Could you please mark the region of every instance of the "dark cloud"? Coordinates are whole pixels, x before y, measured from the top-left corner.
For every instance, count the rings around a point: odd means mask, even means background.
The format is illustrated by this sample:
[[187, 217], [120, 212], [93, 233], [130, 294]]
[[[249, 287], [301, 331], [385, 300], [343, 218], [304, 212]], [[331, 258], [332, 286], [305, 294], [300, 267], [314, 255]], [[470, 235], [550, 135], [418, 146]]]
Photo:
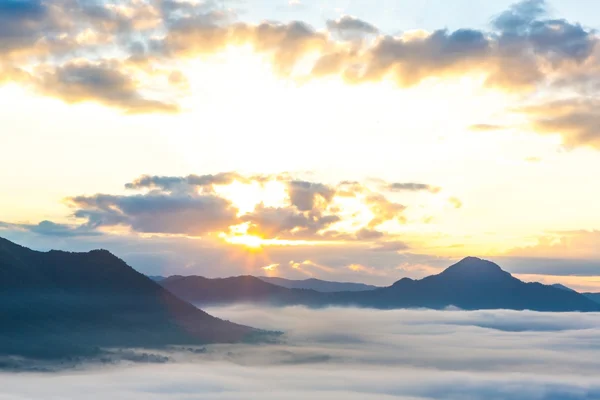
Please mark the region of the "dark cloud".
[[251, 223], [247, 233], [267, 238], [288, 239], [317, 239], [319, 232], [327, 228], [334, 223], [338, 222], [342, 219], [336, 215], [322, 215], [318, 213], [302, 212], [299, 208], [295, 207], [280, 208], [266, 207], [263, 205], [258, 205], [254, 211], [241, 217], [242, 221]]
[[372, 229], [363, 228], [356, 232], [356, 236], [357, 240], [374, 240], [382, 238], [382, 237], [386, 235], [382, 232]]
[[[310, 211], [316, 208], [322, 208], [331, 202], [336, 192], [335, 189], [323, 184], [303, 181], [291, 181], [288, 185], [288, 189], [291, 203], [301, 211]], [[320, 206], [319, 201], [325, 203]]]
[[[374, 192], [358, 182], [347, 181], [332, 186], [321, 183], [294, 179], [287, 174], [259, 175], [242, 175], [233, 171], [213, 174], [180, 176], [161, 176], [143, 175], [124, 186], [135, 193], [123, 195], [99, 194], [91, 196], [75, 196], [67, 199], [67, 203], [73, 210], [72, 216], [84, 220], [77, 232], [81, 234], [97, 229], [111, 227], [124, 227], [135, 232], [199, 236], [210, 234], [230, 235], [234, 236], [244, 234], [240, 229], [248, 228], [246, 233], [266, 239], [365, 242], [372, 242], [392, 235], [375, 228], [388, 221], [405, 222], [404, 211], [407, 206], [391, 201], [381, 193]], [[226, 193], [221, 193], [217, 186], [226, 186], [236, 182], [243, 184], [249, 188], [276, 182], [284, 185], [279, 204], [267, 205], [258, 202], [242, 214]], [[359, 204], [365, 205], [373, 216], [368, 222], [355, 220], [361, 212], [356, 211], [351, 215], [343, 214], [347, 211], [337, 203], [336, 196], [355, 198]], [[353, 228], [340, 230], [333, 225], [343, 221], [350, 222]], [[417, 184], [411, 184], [408, 190], [422, 190]], [[48, 221], [44, 228], [50, 228]], [[427, 190], [434, 191], [431, 186]]]
[[326, 25], [328, 30], [336, 35], [343, 40], [355, 40], [363, 38], [366, 35], [374, 35], [379, 33], [378, 28], [367, 22], [352, 16], [346, 15], [336, 20], [327, 20]]
[[85, 1], [76, 3], [80, 8], [78, 11], [85, 20], [98, 31], [114, 34], [119, 37], [124, 35], [127, 40], [135, 30], [141, 34], [163, 24], [160, 14], [154, 6], [155, 2], [143, 2], [132, 0], [121, 0], [117, 2], [101, 2]]
[[388, 242], [383, 242], [379, 243], [374, 247], [372, 249], [373, 251], [390, 252], [396, 252], [400, 251], [409, 250], [410, 246], [404, 242], [400, 241], [390, 241]]
[[192, 235], [201, 236], [211, 232], [227, 230], [229, 226], [234, 225], [239, 222], [237, 218], [237, 209], [233, 207], [231, 203], [224, 199], [213, 195], [174, 195], [149, 193], [145, 195], [119, 196], [106, 195], [84, 196], [73, 197], [68, 200], [75, 210], [74, 215], [79, 218], [87, 219], [86, 226], [96, 228], [106, 226], [126, 226], [137, 232]]
[[157, 189], [168, 191], [180, 190], [185, 189], [190, 186], [194, 187], [209, 187], [215, 185], [225, 185], [230, 184], [235, 181], [246, 183], [252, 180], [234, 172], [223, 172], [223, 173], [200, 175], [189, 175], [186, 177], [162, 176], [156, 176], [144, 175], [124, 186], [128, 189], [140, 189], [142, 188]]
[[0, 2], [0, 54], [33, 47], [37, 41], [47, 35], [55, 34], [61, 31], [61, 27], [56, 10], [51, 3], [40, 0], [5, 0]]
[[37, 224], [13, 223], [0, 222], [0, 228], [8, 230], [12, 229], [15, 230], [28, 231], [39, 235], [62, 238], [88, 236], [99, 236], [103, 233], [85, 226], [77, 225], [72, 225], [55, 223], [51, 221], [45, 220]]
[[86, 61], [78, 61], [63, 65], [42, 74], [38, 86], [44, 93], [60, 98], [69, 103], [76, 103], [90, 101], [94, 101], [122, 109], [129, 113], [166, 112], [176, 112], [178, 108], [177, 104], [168, 103], [146, 98], [140, 93], [139, 84], [134, 77], [121, 70], [123, 66], [116, 62], [110, 62], [94, 63]]
[[370, 51], [369, 62], [364, 66], [363, 73], [356, 76], [356, 81], [369, 80], [379, 80], [390, 74], [395, 77], [396, 81], [402, 86], [413, 85], [431, 76], [442, 76], [456, 74], [464, 74], [476, 67], [487, 58], [491, 49], [489, 41], [481, 31], [461, 29], [453, 32], [445, 30], [438, 30], [428, 35], [411, 38], [387, 36], [383, 37]]
[[574, 63], [579, 65], [589, 58], [598, 41], [593, 31], [584, 29], [580, 24], [574, 24], [562, 19], [551, 19], [547, 18], [546, 2], [541, 0], [526, 0], [516, 4], [493, 20], [492, 25], [497, 31], [495, 35], [495, 53], [493, 57], [494, 65], [488, 80], [490, 85], [505, 86], [509, 88], [533, 88], [536, 83], [543, 82], [546, 76], [553, 72], [570, 69]]
[[552, 102], [534, 106], [523, 107], [520, 111], [530, 117], [532, 126], [535, 132], [545, 134], [561, 134], [563, 141], [567, 146], [574, 146], [585, 145], [600, 149], [600, 114], [597, 112], [600, 106], [600, 102], [595, 100], [570, 99]]
[[45, 220], [36, 225], [32, 225], [27, 228], [32, 232], [43, 235], [52, 236], [64, 237], [81, 236], [95, 236], [103, 234], [95, 230], [91, 230], [83, 226], [75, 226], [62, 224], [58, 224], [50, 221]]
[[441, 188], [434, 186], [426, 184], [420, 183], [411, 183], [413, 182], [405, 183], [400, 183], [390, 183], [387, 187], [388, 190], [393, 191], [428, 191], [434, 193], [440, 192]]
[[522, 42], [531, 46], [534, 51], [545, 56], [576, 60], [581, 61], [589, 56], [596, 41], [591, 31], [586, 30], [579, 24], [573, 24], [563, 19], [542, 19], [548, 14], [545, 0], [527, 0], [515, 4], [508, 10], [497, 16], [493, 21], [493, 25], [500, 33], [499, 44], [502, 46]]
[[518, 2], [509, 7], [509, 9], [496, 16], [492, 22], [493, 27], [501, 32], [517, 34], [527, 30], [530, 25], [539, 18], [544, 16], [547, 13], [545, 0], [523, 0], [525, 1]]

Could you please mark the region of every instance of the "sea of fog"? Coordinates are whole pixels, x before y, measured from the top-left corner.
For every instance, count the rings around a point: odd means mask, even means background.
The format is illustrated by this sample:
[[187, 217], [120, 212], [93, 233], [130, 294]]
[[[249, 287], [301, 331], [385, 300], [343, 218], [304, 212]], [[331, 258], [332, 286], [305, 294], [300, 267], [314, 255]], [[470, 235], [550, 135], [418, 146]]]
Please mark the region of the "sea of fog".
[[109, 399], [113, 400], [192, 399], [473, 399], [600, 399], [600, 314], [520, 312], [516, 311], [400, 310], [387, 311], [344, 308], [313, 310], [300, 307], [276, 308], [261, 308], [254, 306], [207, 308], [209, 313], [225, 319], [262, 328], [286, 331], [280, 343], [261, 345], [214, 345], [198, 351], [180, 350], [157, 354], [156, 359], [170, 358], [167, 363], [144, 363], [122, 362], [108, 366], [93, 364], [47, 373], [0, 373], [0, 400], [45, 399]]

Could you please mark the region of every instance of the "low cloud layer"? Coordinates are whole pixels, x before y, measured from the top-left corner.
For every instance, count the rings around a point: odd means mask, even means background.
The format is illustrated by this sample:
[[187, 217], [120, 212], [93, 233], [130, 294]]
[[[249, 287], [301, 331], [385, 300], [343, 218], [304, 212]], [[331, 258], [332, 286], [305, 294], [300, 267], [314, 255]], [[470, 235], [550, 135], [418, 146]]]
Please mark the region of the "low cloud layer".
[[208, 311], [220, 317], [268, 328], [285, 329], [284, 343], [258, 346], [242, 345], [208, 346], [205, 353], [169, 352], [171, 363], [86, 369], [73, 373], [0, 375], [4, 399], [38, 398], [125, 399], [309, 399], [497, 399], [538, 400], [595, 399], [600, 396], [600, 385], [596, 379], [600, 370], [600, 346], [597, 339], [600, 332], [599, 315], [570, 313], [561, 314], [507, 311], [490, 311], [480, 312], [413, 310], [380, 311], [349, 309], [310, 310], [301, 308], [269, 309], [239, 306], [227, 308], [213, 308]]

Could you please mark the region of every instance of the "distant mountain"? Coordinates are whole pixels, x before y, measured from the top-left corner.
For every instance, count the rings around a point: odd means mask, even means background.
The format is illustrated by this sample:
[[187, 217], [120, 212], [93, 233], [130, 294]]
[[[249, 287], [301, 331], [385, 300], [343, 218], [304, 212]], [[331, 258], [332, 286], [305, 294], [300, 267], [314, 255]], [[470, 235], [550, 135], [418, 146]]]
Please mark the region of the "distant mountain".
[[553, 285], [549, 285], [558, 289], [574, 292], [576, 291], [564, 285], [560, 284], [551, 284]]
[[584, 296], [594, 301], [595, 302], [600, 304], [600, 293], [582, 293]]
[[484, 309], [503, 309], [549, 311], [600, 311], [600, 305], [577, 293], [537, 283], [524, 283], [491, 262], [472, 257], [467, 257], [438, 274], [419, 280], [404, 278], [388, 287], [356, 292], [336, 292], [324, 293], [311, 290], [285, 288], [265, 282], [257, 278], [247, 276], [222, 279], [210, 279], [199, 277], [173, 277], [161, 282], [163, 286], [185, 300], [198, 304], [227, 304], [245, 302], [279, 305], [304, 305], [313, 307], [332, 306], [354, 306], [384, 309], [409, 308], [426, 308], [441, 309], [451, 306], [469, 310]]
[[205, 305], [216, 304], [245, 303], [243, 302], [287, 305], [296, 304], [310, 304], [319, 305], [323, 294], [313, 290], [295, 289], [290, 289], [269, 283], [252, 276], [245, 276], [211, 279], [198, 276], [176, 276], [167, 278], [160, 282], [162, 286], [183, 299], [192, 303]]
[[156, 282], [159, 282], [167, 278], [163, 276], [147, 275], [147, 277]]
[[159, 285], [130, 267], [123, 261], [105, 250], [96, 250], [85, 253], [72, 253], [60, 251], [38, 252], [15, 244], [0, 237], [0, 355], [12, 355], [39, 358], [51, 358], [94, 353], [104, 347], [153, 347], [182, 344], [197, 344], [217, 342], [234, 342], [249, 339], [260, 332], [251, 328], [220, 320], [179, 299]]
[[320, 292], [338, 292], [347, 291], [349, 292], [373, 290], [379, 288], [376, 286], [359, 283], [338, 282], [326, 281], [313, 278], [302, 280], [292, 280], [276, 277], [259, 277], [259, 280], [279, 286], [291, 289], [305, 289], [314, 290]]
[[[600, 293], [593, 293], [589, 292], [587, 293], [581, 293], [582, 295], [595, 302], [600, 304]], [[576, 291], [568, 287], [561, 284], [554, 284], [550, 286], [552, 286], [556, 288], [573, 292], [577, 292]]]

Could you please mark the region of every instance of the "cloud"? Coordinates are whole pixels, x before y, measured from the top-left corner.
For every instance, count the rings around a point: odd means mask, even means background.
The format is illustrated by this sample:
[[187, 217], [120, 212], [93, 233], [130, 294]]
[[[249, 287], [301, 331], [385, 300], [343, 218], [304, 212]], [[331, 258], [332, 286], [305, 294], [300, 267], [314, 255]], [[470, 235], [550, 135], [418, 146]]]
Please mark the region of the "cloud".
[[[338, 77], [348, 84], [359, 84], [392, 79], [401, 87], [418, 85], [431, 79], [451, 79], [474, 75], [487, 87], [521, 93], [567, 91], [574, 94], [570, 112], [557, 103], [546, 103], [543, 114], [528, 108], [522, 113], [531, 119], [532, 129], [543, 134], [560, 133], [568, 146], [586, 145], [599, 148], [595, 100], [599, 89], [600, 49], [596, 32], [579, 24], [549, 15], [547, 4], [541, 0], [527, 0], [516, 3], [492, 18], [487, 29], [446, 29], [409, 31], [393, 35], [382, 34], [378, 27], [357, 17], [346, 15], [326, 22], [326, 29], [317, 29], [302, 21], [267, 21], [256, 23], [239, 20], [240, 11], [230, 4], [210, 1], [195, 2], [164, 0], [151, 2], [130, 0], [114, 2], [11, 0], [0, 3], [0, 84], [12, 82], [35, 89], [38, 93], [60, 99], [68, 103], [93, 102], [130, 114], [181, 112], [191, 88], [180, 64], [186, 60], [212, 56], [235, 46], [249, 47], [269, 63], [277, 76], [303, 82], [326, 77]], [[478, 124], [470, 127], [476, 131], [500, 130], [504, 127], [490, 124]]]
[[68, 199], [69, 203], [75, 210], [74, 217], [86, 219], [85, 225], [93, 228], [117, 226], [126, 226], [137, 232], [175, 234], [201, 236], [212, 232], [227, 230], [229, 226], [234, 225], [238, 222], [237, 215], [237, 210], [231, 203], [224, 199], [213, 195], [174, 195], [150, 193], [145, 195], [139, 194], [128, 196], [100, 195], [72, 197]]
[[[332, 200], [336, 192], [335, 189], [319, 183], [314, 183], [303, 181], [290, 181], [288, 190], [291, 202], [299, 211], [310, 211], [315, 209], [315, 207], [322, 208], [327, 206]], [[324, 204], [319, 205], [319, 201]]]
[[4, 229], [8, 230], [11, 229], [28, 231], [40, 235], [54, 237], [61, 237], [65, 238], [83, 236], [98, 236], [103, 234], [103, 233], [85, 226], [77, 225], [60, 224], [45, 220], [37, 224], [13, 223], [0, 222], [0, 229]]
[[600, 260], [600, 248], [598, 244], [600, 240], [600, 231], [596, 230], [578, 230], [576, 231], [564, 231], [550, 232], [537, 238], [535, 243], [531, 245], [515, 248], [507, 252], [506, 255], [518, 257], [528, 257], [547, 258], [570, 259], [576, 260], [586, 259], [590, 260], [595, 259]]
[[[594, 32], [576, 23], [549, 17], [545, 2], [528, 0], [517, 3], [493, 18], [489, 30], [462, 29], [409, 32], [393, 36], [380, 34], [377, 27], [358, 18], [346, 15], [336, 20], [327, 21], [327, 31], [319, 31], [302, 21], [249, 23], [238, 21], [236, 10], [216, 2], [199, 2], [167, 1], [149, 2], [126, 0], [115, 3], [27, 0], [9, 0], [0, 4], [0, 59], [5, 55], [4, 69], [39, 66], [30, 83], [39, 82], [44, 93], [72, 102], [93, 100], [129, 112], [178, 112], [179, 85], [171, 85], [152, 99], [141, 93], [152, 92], [158, 82], [150, 75], [138, 80], [136, 73], [167, 69], [166, 76], [180, 77], [175, 81], [184, 82], [174, 63], [183, 58], [215, 54], [231, 46], [248, 45], [271, 61], [275, 73], [281, 76], [306, 79], [337, 74], [350, 83], [377, 81], [391, 76], [400, 86], [412, 86], [430, 78], [460, 77], [473, 73], [487, 75], [487, 85], [512, 90], [530, 90], [558, 74], [566, 82], [576, 66], [595, 69], [592, 55], [598, 41]], [[299, 66], [316, 57], [316, 61], [308, 74], [299, 72]], [[373, 40], [348, 43], [346, 39], [360, 37], [365, 34], [373, 35]], [[80, 61], [82, 55], [88, 56], [85, 64]]]
[[303, 213], [300, 208], [294, 207], [277, 208], [258, 205], [255, 210], [245, 215], [240, 218], [245, 222], [251, 223], [247, 233], [261, 237], [283, 239], [316, 239], [319, 232], [340, 221], [340, 217], [336, 215], [322, 215], [319, 213]]
[[142, 95], [139, 90], [139, 85], [133, 77], [121, 70], [122, 66], [117, 63], [106, 62], [94, 63], [87, 61], [74, 61], [42, 73], [37, 86], [43, 93], [60, 98], [69, 103], [77, 103], [89, 101], [96, 101], [109, 106], [113, 106], [122, 109], [128, 113], [169, 112], [178, 112], [178, 105], [147, 98]]
[[586, 30], [579, 24], [573, 24], [563, 19], [543, 19], [547, 13], [547, 3], [543, 0], [525, 0], [512, 6], [506, 11], [497, 16], [493, 21], [493, 26], [502, 33], [498, 43], [512, 46], [517, 43], [530, 45], [535, 52], [546, 56], [552, 61], [558, 61], [564, 59], [569, 59], [580, 61], [588, 57], [591, 53], [596, 41], [591, 32]]
[[388, 242], [383, 242], [379, 243], [374, 247], [372, 249], [373, 251], [388, 252], [395, 252], [402, 251], [410, 249], [409, 245], [403, 242], [399, 241], [390, 241]]
[[547, 12], [546, 8], [546, 4], [544, 0], [526, 0], [512, 4], [507, 11], [505, 11], [496, 16], [492, 22], [494, 27], [501, 32], [510, 33], [520, 33], [527, 30], [530, 25], [539, 18], [544, 16]]
[[356, 233], [356, 238], [359, 240], [368, 240], [379, 239], [386, 235], [385, 234], [379, 231], [372, 229], [363, 228]]
[[500, 125], [488, 124], [474, 124], [469, 127], [470, 130], [478, 132], [481, 132], [496, 131], [505, 129], [505, 127]]
[[448, 199], [448, 201], [454, 208], [458, 209], [462, 208], [463, 204], [461, 200], [455, 197], [452, 197]]
[[375, 35], [379, 33], [378, 28], [371, 24], [358, 18], [349, 15], [345, 15], [336, 20], [328, 20], [326, 23], [327, 29], [332, 33], [336, 35], [343, 40], [354, 40], [361, 39], [366, 35]]
[[[209, 234], [224, 237], [250, 235], [265, 239], [324, 241], [363, 241], [372, 242], [393, 235], [377, 227], [388, 222], [406, 223], [404, 213], [407, 206], [392, 201], [383, 194], [373, 191], [359, 182], [344, 182], [334, 185], [295, 179], [288, 174], [256, 175], [244, 175], [234, 172], [223, 172], [214, 174], [179, 176], [160, 176], [144, 175], [124, 185], [131, 193], [124, 195], [98, 194], [91, 196], [75, 196], [67, 198], [67, 203], [73, 211], [71, 215], [83, 221], [81, 226], [87, 231], [100, 228], [125, 227], [133, 232], [201, 236]], [[265, 204], [263, 194], [274, 184], [280, 198], [268, 200], [270, 204]], [[406, 190], [421, 190], [420, 184], [410, 184]], [[257, 202], [251, 204], [244, 200], [248, 195]], [[353, 199], [352, 204], [346, 204], [343, 199]], [[435, 187], [427, 186], [429, 191], [436, 191]]]
[[370, 194], [365, 198], [365, 202], [369, 207], [374, 217], [369, 222], [367, 227], [372, 229], [384, 223], [385, 222], [395, 220], [401, 223], [406, 222], [403, 213], [406, 208], [404, 205], [390, 201], [383, 195], [375, 193], [376, 194]]
[[61, 24], [58, 18], [58, 12], [57, 8], [47, 2], [40, 0], [9, 0], [0, 2], [0, 55], [6, 54], [33, 47], [37, 41], [41, 39], [46, 35], [61, 30]]
[[535, 132], [543, 134], [560, 134], [566, 146], [590, 146], [600, 150], [600, 116], [597, 111], [600, 106], [600, 102], [590, 99], [583, 100], [576, 98], [574, 99], [556, 101], [538, 105], [524, 107], [519, 110], [531, 118], [531, 126]]
[[269, 55], [276, 73], [285, 76], [290, 75], [299, 61], [307, 54], [314, 51], [319, 52], [330, 46], [326, 35], [316, 31], [309, 25], [301, 21], [292, 21], [287, 23], [271, 22], [264, 22], [256, 25], [238, 22], [229, 24], [227, 15], [220, 12], [209, 12], [173, 19], [168, 26], [168, 32], [162, 44], [163, 49], [165, 54], [180, 57], [193, 57], [203, 54], [211, 54], [222, 50], [228, 45], [252, 45], [257, 52]]
[[236, 181], [244, 183], [259, 179], [258, 177], [247, 178], [235, 172], [223, 172], [223, 173], [200, 175], [189, 175], [185, 177], [169, 176], [156, 176], [144, 175], [125, 185], [126, 189], [140, 189], [144, 188], [151, 189], [158, 189], [168, 191], [181, 190], [190, 187], [210, 187], [216, 185], [226, 185]]
[[[387, 286], [407, 275], [415, 277], [409, 269], [413, 265], [428, 266], [437, 271], [452, 264], [454, 259], [424, 254], [388, 251], [374, 252], [372, 240], [362, 241], [351, 237], [330, 241], [318, 241], [311, 244], [300, 242], [293, 245], [265, 246], [258, 250], [228, 243], [208, 234], [201, 238], [176, 235], [154, 235], [150, 237], [133, 233], [106, 234], [95, 236], [66, 236], [60, 237], [35, 234], [29, 230], [0, 224], [0, 236], [36, 250], [46, 251], [54, 249], [58, 250], [87, 252], [91, 249], [103, 248], [110, 251], [139, 271], [149, 275], [199, 275], [212, 278], [245, 275], [263, 275], [265, 265], [280, 264], [275, 275], [292, 279], [310, 276], [336, 281], [360, 282], [381, 286]], [[348, 269], [354, 263], [382, 271], [380, 275], [362, 275]], [[321, 266], [321, 269], [308, 268], [301, 271], [286, 267], [292, 263], [308, 261], [312, 264]]]
[[428, 191], [434, 193], [440, 192], [441, 188], [426, 184], [420, 183], [401, 183], [395, 182], [397, 183], [390, 183], [387, 187], [388, 190], [393, 191]]
[[485, 59], [490, 49], [490, 44], [482, 32], [468, 29], [461, 29], [453, 32], [445, 30], [438, 30], [425, 36], [413, 37], [400, 37], [384, 36], [370, 51], [370, 62], [365, 65], [364, 72], [361, 76], [357, 76], [357, 81], [368, 80], [380, 80], [391, 74], [400, 86], [410, 86], [416, 84], [425, 79], [434, 76], [441, 77], [458, 73], [463, 75]]
[[555, 19], [547, 18], [547, 11], [546, 2], [542, 0], [525, 0], [514, 5], [508, 10], [497, 16], [491, 23], [497, 32], [494, 39], [496, 49], [492, 58], [494, 64], [492, 68], [493, 72], [488, 79], [489, 84], [516, 89], [533, 89], [534, 84], [544, 82], [546, 77], [558, 73], [568, 71], [573, 65], [582, 64], [591, 56], [592, 52], [598, 41], [592, 30], [587, 30], [578, 24], [573, 24], [563, 19]]
[[532, 157], [527, 157], [523, 160], [530, 163], [538, 163], [542, 161], [543, 160], [539, 157], [531, 156]]
[[77, 372], [40, 374], [30, 373], [0, 375], [4, 396], [9, 399], [27, 398], [146, 399], [282, 399], [402, 399], [406, 400], [503, 399], [527, 400], [594, 399], [600, 396], [597, 376], [600, 369], [598, 348], [595, 344], [600, 328], [596, 314], [494, 311], [476, 312], [416, 310], [381, 311], [337, 308], [313, 310], [298, 307], [279, 309], [239, 306], [208, 309], [213, 315], [240, 323], [251, 323], [266, 328], [286, 330], [285, 342], [261, 346], [243, 345], [207, 346], [204, 352], [176, 351], [165, 353], [172, 362], [165, 364], [127, 364], [107, 366], [90, 366]]

